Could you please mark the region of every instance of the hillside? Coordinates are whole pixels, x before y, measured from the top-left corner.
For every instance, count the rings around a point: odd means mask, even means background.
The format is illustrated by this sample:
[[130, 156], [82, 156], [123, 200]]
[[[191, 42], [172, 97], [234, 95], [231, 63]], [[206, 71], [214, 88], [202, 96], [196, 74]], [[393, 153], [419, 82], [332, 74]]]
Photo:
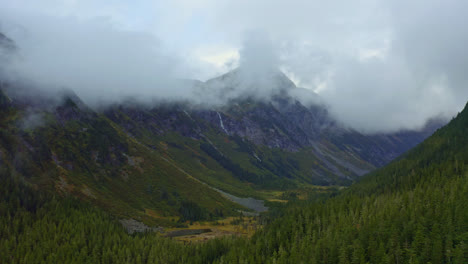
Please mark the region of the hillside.
[[387, 166], [365, 176], [361, 180], [339, 195], [324, 202], [301, 203], [288, 207], [279, 219], [275, 220], [260, 232], [241, 249], [232, 250], [226, 258], [233, 262], [241, 261], [271, 263], [447, 263], [466, 263], [468, 259], [468, 213], [466, 206], [468, 199], [468, 106], [445, 127], [438, 130], [435, 134], [418, 146]]
[[12, 178], [8, 167], [2, 166], [0, 187], [3, 199], [0, 204], [1, 222], [0, 261], [12, 263], [60, 262], [75, 263], [89, 262], [136, 263], [345, 263], [466, 263], [468, 259], [468, 214], [465, 206], [468, 201], [468, 153], [467, 148], [468, 106], [456, 118], [420, 145], [389, 165], [366, 176], [360, 181], [332, 198], [290, 203], [276, 214], [271, 214], [268, 223], [250, 239], [234, 237], [212, 240], [203, 244], [184, 245], [151, 233], [140, 235], [128, 235], [115, 219], [93, 206], [70, 198], [58, 200], [31, 187], [26, 182]]
[[[26, 80], [0, 81], [0, 164], [8, 174], [32, 184], [40, 190], [65, 196], [70, 195], [95, 204], [122, 218], [134, 218], [151, 225], [176, 226], [185, 221], [210, 220], [236, 215], [241, 211], [250, 213], [264, 207], [259, 200], [253, 204], [236, 202], [248, 197], [262, 200], [283, 201], [296, 190], [318, 186], [346, 186], [362, 175], [389, 162], [431, 134], [441, 123], [427, 126], [420, 131], [403, 131], [398, 133], [366, 135], [338, 124], [328, 113], [327, 108], [313, 92], [298, 88], [279, 70], [270, 70], [258, 75], [240, 68], [205, 82], [183, 81], [192, 85], [195, 93], [209, 94], [215, 102], [207, 102], [201, 105], [195, 101], [154, 101], [144, 103], [128, 98], [123, 101], [105, 104], [95, 108], [89, 106], [70, 90], [49, 91], [48, 87], [40, 87]], [[0, 48], [5, 56], [15, 56], [20, 53], [12, 39], [0, 34]], [[312, 98], [314, 103], [305, 103], [304, 98]]]
[[[328, 115], [325, 107], [320, 105], [305, 106], [284, 91], [267, 101], [251, 98], [237, 99], [224, 106], [202, 108], [194, 105], [179, 103], [162, 103], [151, 106], [130, 102], [111, 105], [96, 111], [89, 107], [72, 91], [63, 91], [57, 96], [32, 90], [23, 84], [5, 84], [1, 89], [0, 104], [2, 111], [0, 146], [3, 164], [40, 189], [78, 197], [99, 205], [122, 217], [138, 218], [149, 224], [173, 225], [171, 216], [181, 217], [185, 206], [200, 208], [203, 213], [196, 218], [213, 219], [220, 216], [237, 214], [237, 210], [251, 210], [231, 201], [225, 194], [267, 200], [280, 199], [281, 192], [313, 185], [348, 185], [359, 176], [388, 162], [425, 138], [435, 128], [384, 135], [363, 135], [354, 130], [342, 128]], [[270, 77], [284, 89], [298, 89], [283, 74]], [[221, 82], [227, 78], [233, 84], [233, 72], [207, 82], [206, 87], [212, 88], [212, 82]], [[228, 89], [219, 84], [218, 89]]]
[[128, 136], [103, 116], [89, 109], [75, 97], [73, 101], [69, 95], [64, 95], [66, 99], [50, 111], [45, 111], [42, 105], [24, 109], [21, 105], [33, 106], [32, 102], [10, 99], [3, 95], [2, 101], [9, 103], [2, 106], [2, 119], [0, 129], [0, 161], [4, 170], [10, 175], [32, 183], [39, 189], [58, 193], [62, 195], [72, 195], [99, 205], [117, 215], [124, 217], [134, 217], [148, 222], [170, 225], [164, 217], [178, 215], [180, 209], [194, 201], [203, 209], [203, 217], [213, 217], [217, 214], [232, 214], [233, 210], [242, 208], [223, 197], [217, 192], [185, 172], [174, 163], [170, 157], [157, 153]]
[[[228, 104], [205, 107], [179, 102], [144, 105], [129, 101], [104, 107], [98, 110], [92, 109], [71, 91], [63, 91], [53, 96], [33, 90], [21, 83], [2, 83], [0, 89], [0, 169], [2, 196], [0, 211], [2, 216], [0, 252], [1, 262], [76, 261], [201, 263], [236, 262], [285, 263], [464, 263], [467, 257], [468, 217], [464, 206], [467, 202], [467, 151], [468, 113], [467, 109], [425, 141], [386, 166], [360, 178], [362, 174], [386, 164], [428, 136], [439, 126], [431, 122], [423, 131], [406, 131], [390, 134], [365, 135], [336, 123], [322, 104], [305, 105], [296, 99], [291, 91], [298, 88], [282, 74], [274, 73], [269, 79], [280, 85], [271, 87], [276, 93], [266, 101], [253, 95], [243, 98], [228, 98]], [[214, 223], [229, 216], [238, 216], [240, 210], [248, 215], [254, 212], [238, 197], [252, 197], [267, 200], [291, 200], [286, 206], [273, 202], [269, 215], [247, 219], [266, 225], [250, 238], [225, 237], [202, 244], [184, 246], [154, 233], [129, 236], [117, 220], [132, 218], [152, 226], [180, 227], [194, 221], [210, 221]], [[231, 72], [216, 79], [197, 84], [197, 89], [220, 89], [224, 95], [259, 83], [243, 83]], [[315, 185], [346, 185], [359, 178], [358, 182], [338, 192], [309, 188]], [[241, 215], [232, 221], [248, 226]], [[163, 254], [159, 252], [176, 252], [180, 254]], [[77, 243], [56, 243], [73, 240]], [[297, 200], [298, 194], [306, 201]], [[251, 208], [265, 208], [260, 205]]]
[[[0, 145], [1, 162], [40, 189], [77, 197], [97, 204], [120, 216], [138, 218], [150, 223], [171, 224], [166, 221], [171, 216], [179, 216], [184, 206], [195, 201], [204, 213], [202, 218], [212, 219], [218, 216], [235, 214], [239, 210], [250, 210], [229, 200], [219, 190], [232, 195], [268, 200], [280, 198], [271, 191], [286, 191], [313, 185], [348, 185], [361, 175], [385, 164], [421, 141], [440, 125], [429, 126], [420, 131], [411, 131], [389, 134], [365, 135], [337, 124], [329, 114], [326, 107], [319, 103], [305, 106], [293, 96], [298, 88], [280, 71], [269, 72], [266, 76], [244, 76], [241, 68], [203, 83], [197, 81], [195, 88], [200, 92], [213, 94], [223, 104], [201, 106], [187, 102], [156, 103], [152, 105], [129, 101], [102, 107], [98, 110], [92, 109], [71, 91], [63, 91], [58, 94], [49, 94], [25, 82], [1, 82], [0, 107], [2, 113]], [[4, 37], [0, 47], [12, 54], [16, 52], [12, 41]], [[256, 91], [265, 85], [271, 91], [271, 98], [259, 97]], [[253, 92], [237, 96], [239, 92], [246, 89]], [[311, 92], [301, 91], [309, 96], [318, 97]]]
[[350, 1], [152, 1], [0, 0], [0, 264], [89, 264], [160, 264], [468, 264], [468, 81], [467, 22], [468, 1], [361, 1], [357, 4]]

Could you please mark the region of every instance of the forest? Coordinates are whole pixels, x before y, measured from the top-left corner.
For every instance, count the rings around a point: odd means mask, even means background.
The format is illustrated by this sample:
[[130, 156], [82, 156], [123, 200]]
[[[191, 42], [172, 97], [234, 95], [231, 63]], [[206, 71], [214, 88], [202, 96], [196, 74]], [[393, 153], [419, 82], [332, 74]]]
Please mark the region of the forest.
[[[445, 127], [440, 129], [428, 139], [390, 164], [363, 177], [359, 181], [335, 194], [305, 201], [295, 199], [266, 215], [266, 224], [250, 238], [229, 236], [202, 243], [185, 244], [151, 233], [128, 235], [114, 216], [89, 203], [75, 198], [37, 190], [8, 166], [0, 168], [1, 181], [0, 188], [0, 263], [238, 263], [468, 263], [468, 177], [468, 110], [465, 109]], [[181, 212], [187, 220], [201, 218], [205, 214], [194, 204], [187, 204]], [[212, 152], [208, 146], [205, 151]]]
[[274, 1], [268, 0], [140, 1], [0, 0], [0, 264], [96, 263], [195, 264], [468, 264], [468, 81], [467, 22], [468, 1], [453, 0], [395, 1]]
[[[387, 166], [363, 177], [360, 181], [330, 197], [322, 197], [309, 201], [296, 200], [267, 216], [267, 224], [251, 238], [226, 237], [202, 243], [184, 244], [150, 233], [128, 235], [113, 216], [90, 204], [71, 197], [60, 197], [38, 191], [6, 168], [1, 168], [0, 237], [0, 263], [236, 263], [468, 263], [468, 177], [468, 113], [466, 109], [447, 126], [439, 130], [425, 142]], [[187, 211], [188, 218], [201, 212]]]

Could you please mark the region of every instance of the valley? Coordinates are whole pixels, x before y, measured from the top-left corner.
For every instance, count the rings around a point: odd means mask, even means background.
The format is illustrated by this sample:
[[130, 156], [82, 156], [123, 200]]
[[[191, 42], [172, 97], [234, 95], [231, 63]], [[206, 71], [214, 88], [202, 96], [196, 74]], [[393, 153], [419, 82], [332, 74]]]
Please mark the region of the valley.
[[[206, 9], [213, 3], [158, 2], [143, 12], [123, 2], [111, 6], [75, 1], [46, 1], [27, 7], [7, 0], [0, 10], [0, 263], [241, 263], [382, 264], [468, 263], [468, 111], [464, 51], [464, 25], [443, 10], [444, 4], [416, 6], [424, 15], [397, 19], [399, 25], [385, 26], [394, 14], [409, 9], [395, 2], [395, 10], [377, 1], [363, 19], [346, 19], [348, 6], [343, 3], [320, 15], [323, 4], [295, 11], [288, 21], [287, 6], [271, 2], [236, 11], [237, 2], [224, 8], [237, 14], [232, 25], [209, 26], [216, 20]], [[166, 33], [171, 47], [148, 32], [149, 28]], [[271, 36], [262, 30], [250, 32], [252, 22], [270, 30]], [[214, 8], [217, 17], [229, 18], [219, 7]], [[304, 26], [305, 17], [319, 17]], [[237, 35], [246, 30], [243, 45]], [[251, 19], [241, 19], [260, 8]], [[381, 23], [368, 23], [376, 15]], [[78, 14], [76, 10], [88, 10], [89, 14]], [[158, 23], [171, 17], [171, 23]], [[171, 8], [182, 8], [172, 15]], [[322, 40], [328, 45], [314, 46]]]
[[[179, 224], [164, 219], [171, 217], [193, 221], [213, 220], [228, 216], [236, 216], [240, 210], [247, 213], [267, 211], [261, 200], [289, 200], [273, 197], [270, 193], [291, 191], [308, 186], [339, 186], [348, 185], [364, 173], [382, 165], [421, 141], [438, 126], [429, 126], [420, 131], [411, 131], [388, 135], [364, 135], [337, 125], [322, 106], [306, 107], [292, 97], [285, 97], [268, 102], [247, 100], [235, 102], [229, 107], [205, 109], [180, 103], [153, 106], [130, 104], [112, 105], [98, 111], [88, 107], [74, 92], [66, 91], [57, 99], [44, 94], [31, 97], [22, 95], [20, 86], [3, 86], [1, 96], [3, 104], [1, 135], [2, 164], [39, 189], [72, 196], [93, 203], [122, 218], [133, 218], [152, 226], [173, 226]], [[296, 89], [284, 75], [277, 75], [282, 83], [289, 83], [288, 89]], [[235, 72], [206, 83], [219, 82], [226, 78], [235, 78]], [[152, 217], [144, 212], [150, 210], [162, 217]], [[32, 116], [38, 124], [30, 126]], [[295, 118], [301, 122], [291, 122]]]
[[[337, 263], [340, 258], [356, 258], [377, 263], [399, 259], [439, 260], [443, 257], [458, 264], [464, 258], [466, 222], [463, 206], [466, 179], [466, 110], [424, 142], [382, 168], [358, 178], [366, 170], [372, 170], [389, 158], [376, 154], [405, 149], [409, 145], [392, 145], [398, 142], [411, 142], [416, 145], [429, 131], [367, 136], [331, 125], [322, 136], [291, 134], [290, 129], [277, 123], [282, 114], [271, 105], [256, 103], [243, 119], [227, 110], [180, 110], [179, 106], [149, 109], [136, 107], [112, 107], [102, 112], [93, 111], [72, 94], [67, 94], [52, 108], [45, 108], [34, 100], [10, 94], [11, 88], [1, 92], [0, 159], [4, 202], [0, 205], [0, 211], [4, 217], [0, 249], [1, 261], [43, 259], [50, 261], [66, 261], [74, 245], [54, 246], [62, 255], [52, 254], [41, 246], [25, 251], [35, 236], [45, 243], [72, 238], [80, 244], [72, 258], [78, 260], [93, 258], [114, 262], [142, 258], [149, 262], [189, 263], [250, 262], [288, 262]], [[234, 132], [240, 121], [251, 124], [250, 118], [262, 124], [255, 133]], [[32, 113], [41, 116], [41, 122], [33, 127], [23, 125]], [[155, 254], [161, 250], [180, 253], [172, 255]], [[265, 144], [267, 135], [275, 145]], [[312, 118], [316, 112], [303, 110]], [[303, 248], [312, 249], [303, 255]], [[238, 130], [255, 131], [247, 127]], [[119, 239], [125, 246], [117, 246]], [[223, 115], [223, 127], [219, 119]]]

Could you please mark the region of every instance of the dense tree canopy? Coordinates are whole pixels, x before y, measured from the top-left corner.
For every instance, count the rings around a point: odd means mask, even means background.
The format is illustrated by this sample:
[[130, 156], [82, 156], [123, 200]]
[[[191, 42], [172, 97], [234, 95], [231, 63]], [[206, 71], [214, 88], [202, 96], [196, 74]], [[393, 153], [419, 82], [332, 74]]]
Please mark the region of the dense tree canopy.
[[[302, 201], [292, 202], [251, 238], [227, 237], [200, 244], [184, 245], [151, 233], [128, 235], [113, 217], [86, 203], [70, 198], [58, 198], [38, 192], [19, 179], [7, 168], [0, 168], [1, 181], [0, 188], [0, 263], [264, 263], [468, 263], [468, 141], [468, 112], [465, 111], [425, 142], [386, 167], [364, 177], [361, 181], [342, 191], [335, 197], [306, 202]], [[197, 217], [203, 213], [191, 204], [184, 207], [183, 212], [188, 218]]]

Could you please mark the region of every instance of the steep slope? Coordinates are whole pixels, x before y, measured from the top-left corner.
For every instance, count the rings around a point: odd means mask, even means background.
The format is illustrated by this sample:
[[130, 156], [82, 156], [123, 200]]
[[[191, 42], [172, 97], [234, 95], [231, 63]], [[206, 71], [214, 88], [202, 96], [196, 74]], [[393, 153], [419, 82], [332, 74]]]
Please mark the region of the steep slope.
[[[313, 147], [323, 153], [331, 150], [326, 148], [331, 145], [344, 152], [347, 157], [355, 156], [374, 167], [380, 167], [419, 143], [445, 123], [441, 120], [430, 123], [420, 131], [404, 131], [396, 133], [366, 135], [352, 129], [346, 128], [339, 124], [328, 114], [327, 107], [323, 104], [318, 96], [312, 92], [296, 87], [282, 72], [274, 72], [267, 76], [262, 77], [260, 82], [254, 82], [257, 88], [244, 84], [251, 83], [250, 79], [244, 80], [238, 73], [239, 69], [208, 81], [207, 87], [220, 87], [219, 90], [225, 90], [227, 86], [232, 90], [238, 89], [242, 91], [247, 87], [258, 92], [249, 92], [254, 94], [265, 93], [272, 98], [261, 100], [234, 100], [231, 106], [223, 109], [223, 132], [229, 135], [235, 134], [247, 138], [257, 145], [265, 145], [271, 148], [279, 148], [292, 152], [309, 147]], [[214, 124], [219, 123], [216, 115], [212, 114], [204, 118]], [[271, 87], [263, 88], [261, 83], [265, 83]], [[309, 98], [309, 104], [305, 104], [304, 98]], [[358, 169], [354, 173], [359, 174]], [[296, 90], [301, 90], [300, 94]], [[298, 93], [302, 98], [298, 98]]]
[[334, 198], [323, 201], [292, 205], [286, 209], [282, 216], [271, 223], [243, 246], [231, 250], [222, 260], [230, 262], [297, 263], [305, 262], [310, 263], [466, 263], [468, 259], [468, 211], [466, 207], [468, 199], [468, 104], [464, 110], [445, 127], [439, 129], [436, 133], [421, 144], [387, 166], [363, 177], [361, 180]]
[[[219, 190], [238, 196], [265, 199], [273, 198], [265, 191], [294, 189], [306, 185], [347, 185], [359, 176], [387, 162], [424, 138], [426, 132], [411, 132], [388, 135], [364, 135], [336, 124], [322, 105], [305, 106], [288, 94], [297, 87], [283, 74], [275, 71], [269, 78], [275, 83], [273, 97], [267, 100], [253, 97], [237, 98], [224, 105], [201, 108], [179, 103], [161, 104], [154, 106], [125, 103], [107, 107], [99, 112], [94, 111], [71, 92], [62, 92], [61, 99], [37, 92], [33, 92], [19, 84], [1, 85], [0, 107], [3, 111], [1, 147], [5, 158], [14, 170], [42, 188], [74, 195], [101, 205], [117, 214], [142, 217], [148, 221], [167, 222], [170, 216], [183, 217], [184, 207], [201, 207], [204, 219], [248, 209], [230, 202]], [[198, 83], [197, 88], [237, 89], [236, 72], [231, 72], [206, 84]], [[262, 85], [257, 82], [247, 82], [248, 85]], [[218, 85], [227, 80], [229, 85]]]
[[[0, 136], [0, 160], [2, 167], [7, 169], [8, 173], [24, 179], [34, 184], [39, 188], [61, 193], [66, 195], [70, 194], [95, 203], [122, 217], [136, 217], [152, 223], [170, 224], [168, 216], [186, 217], [180, 213], [188, 207], [197, 211], [199, 206], [203, 212], [201, 218], [211, 218], [217, 215], [232, 214], [234, 210], [243, 208], [229, 201], [220, 194], [187, 173], [168, 157], [147, 147], [130, 137], [103, 116], [89, 109], [75, 96], [65, 95], [64, 100], [55, 105], [50, 102], [47, 108], [19, 98], [9, 98], [2, 93]], [[40, 102], [46, 102], [48, 98], [40, 98]]]
[[60, 262], [71, 263], [99, 262], [120, 263], [132, 262], [141, 263], [359, 263], [466, 263], [468, 259], [468, 214], [465, 206], [468, 201], [468, 106], [447, 126], [439, 130], [430, 138], [400, 159], [368, 176], [334, 198], [323, 201], [295, 204], [290, 204], [281, 215], [277, 216], [251, 239], [232, 237], [194, 245], [184, 245], [150, 234], [130, 236], [108, 215], [90, 206], [69, 198], [57, 200], [42, 196], [23, 182], [14, 179], [6, 166], [0, 166], [0, 216], [0, 261], [8, 263]]
[[[307, 107], [293, 97], [296, 87], [282, 72], [273, 72], [258, 81], [243, 77], [238, 69], [202, 84], [198, 83], [197, 88], [205, 92], [225, 94], [217, 99], [225, 102], [221, 105], [194, 106], [184, 103], [175, 103], [150, 107], [145, 107], [129, 104], [117, 105], [103, 112], [106, 116], [121, 127], [130, 135], [151, 148], [160, 148], [160, 142], [166, 142], [165, 148], [179, 164], [191, 164], [191, 173], [203, 172], [200, 177], [218, 188], [240, 194], [246, 187], [237, 181], [252, 183], [259, 188], [287, 188], [301, 183], [325, 185], [335, 184], [342, 185], [375, 168], [384, 165], [430, 135], [441, 123], [435, 126], [428, 126], [420, 131], [409, 131], [390, 134], [365, 135], [351, 129], [343, 128], [330, 117], [325, 106], [321, 104], [314, 104]], [[215, 159], [227, 173], [208, 166], [201, 157], [209, 155], [208, 160]], [[255, 89], [256, 85], [266, 85], [271, 85], [266, 92], [261, 88]], [[213, 177], [207, 177], [210, 173], [207, 168], [214, 172]], [[224, 184], [226, 178], [232, 179], [228, 185]], [[242, 92], [242, 97], [234, 95]], [[186, 154], [191, 152], [192, 158]]]
[[[152, 105], [127, 102], [103, 107], [98, 112], [90, 108], [71, 91], [63, 91], [53, 95], [31, 86], [26, 80], [5, 82], [0, 69], [0, 161], [13, 174], [18, 174], [40, 188], [66, 195], [70, 194], [92, 202], [123, 216], [141, 217], [148, 221], [165, 222], [172, 220], [169, 216], [177, 216], [184, 220], [189, 212], [197, 212], [198, 218], [212, 218], [248, 209], [229, 201], [222, 192], [243, 197], [270, 199], [272, 191], [284, 191], [310, 185], [348, 185], [359, 176], [388, 162], [419, 142], [433, 130], [417, 131], [385, 135], [364, 135], [356, 131], [342, 127], [331, 118], [317, 95], [298, 88], [280, 71], [271, 69], [260, 74], [240, 68], [206, 82], [184, 81], [193, 84], [198, 93], [209, 94], [214, 101], [201, 106], [195, 103], [175, 102]], [[0, 34], [0, 53], [8, 58], [19, 52], [13, 41]], [[305, 106], [297, 97], [298, 93], [303, 98], [309, 97], [316, 103]]]

